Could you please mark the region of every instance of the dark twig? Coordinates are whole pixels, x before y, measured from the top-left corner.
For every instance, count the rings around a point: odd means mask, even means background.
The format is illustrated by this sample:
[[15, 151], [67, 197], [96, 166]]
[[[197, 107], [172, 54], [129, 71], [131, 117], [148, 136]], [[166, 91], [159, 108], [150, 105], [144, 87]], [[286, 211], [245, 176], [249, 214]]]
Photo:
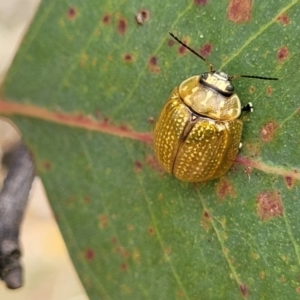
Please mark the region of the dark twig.
[[15, 289], [22, 286], [22, 269], [20, 261], [21, 252], [19, 244], [19, 229], [27, 203], [29, 193], [34, 177], [34, 165], [30, 153], [24, 144], [20, 143], [13, 150], [5, 155], [6, 160], [8, 167], [8, 173], [5, 179], [2, 190], [0, 193], [0, 277], [6, 284], [8, 288]]

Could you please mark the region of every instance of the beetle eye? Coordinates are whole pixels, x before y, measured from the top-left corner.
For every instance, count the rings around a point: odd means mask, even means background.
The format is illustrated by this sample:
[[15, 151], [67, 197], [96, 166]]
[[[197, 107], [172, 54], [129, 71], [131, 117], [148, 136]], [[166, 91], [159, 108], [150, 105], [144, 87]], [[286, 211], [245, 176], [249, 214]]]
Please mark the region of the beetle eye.
[[202, 73], [201, 78], [202, 79], [207, 79], [208, 77], [208, 73], [206, 72], [204, 73]]
[[228, 86], [227, 84], [226, 90], [229, 92], [233, 92], [234, 90], [234, 86], [230, 84]]

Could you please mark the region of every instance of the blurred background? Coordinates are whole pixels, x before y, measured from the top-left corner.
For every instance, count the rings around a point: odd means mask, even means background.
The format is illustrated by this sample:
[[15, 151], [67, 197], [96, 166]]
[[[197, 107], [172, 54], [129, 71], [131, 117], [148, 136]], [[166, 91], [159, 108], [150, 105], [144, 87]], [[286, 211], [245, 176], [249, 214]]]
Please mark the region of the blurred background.
[[[17, 290], [8, 290], [2, 281], [0, 281], [0, 300], [68, 300], [86, 300], [88, 299], [71, 262], [68, 255], [66, 248], [54, 219], [41, 182], [39, 178], [36, 178], [32, 188], [29, 203], [21, 229], [21, 244], [23, 252], [24, 282], [24, 287]], [[29, 26], [32, 19], [38, 7], [39, 0], [0, 0], [0, 86], [18, 48], [24, 34]], [[9, 121], [0, 118], [0, 154], [16, 142], [19, 138], [19, 133]], [[7, 171], [0, 165], [0, 188]]]

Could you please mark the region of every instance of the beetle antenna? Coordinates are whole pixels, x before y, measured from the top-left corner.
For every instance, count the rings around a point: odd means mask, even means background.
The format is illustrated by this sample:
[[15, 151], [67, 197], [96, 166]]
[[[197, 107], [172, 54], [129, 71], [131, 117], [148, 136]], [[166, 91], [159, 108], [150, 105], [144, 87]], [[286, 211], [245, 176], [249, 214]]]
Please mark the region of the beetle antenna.
[[243, 77], [244, 78], [252, 78], [256, 79], [269, 80], [279, 80], [279, 78], [265, 77], [260, 76], [244, 75], [234, 75], [229, 77], [229, 81], [231, 81], [235, 79]]
[[176, 41], [189, 50], [194, 54], [200, 58], [209, 66], [210, 70], [210, 72], [214, 72], [214, 69], [211, 63], [210, 63], [203, 57], [193, 49], [191, 48], [183, 42], [176, 37], [173, 33], [169, 32], [169, 33]]

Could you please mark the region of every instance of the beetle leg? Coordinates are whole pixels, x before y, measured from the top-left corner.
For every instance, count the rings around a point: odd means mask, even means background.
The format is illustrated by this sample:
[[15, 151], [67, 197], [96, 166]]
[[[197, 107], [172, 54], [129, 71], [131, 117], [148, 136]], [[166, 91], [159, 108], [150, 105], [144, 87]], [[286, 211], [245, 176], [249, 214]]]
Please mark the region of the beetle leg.
[[244, 111], [249, 112], [253, 112], [254, 108], [251, 102], [248, 103], [244, 106], [243, 106], [241, 110]]

